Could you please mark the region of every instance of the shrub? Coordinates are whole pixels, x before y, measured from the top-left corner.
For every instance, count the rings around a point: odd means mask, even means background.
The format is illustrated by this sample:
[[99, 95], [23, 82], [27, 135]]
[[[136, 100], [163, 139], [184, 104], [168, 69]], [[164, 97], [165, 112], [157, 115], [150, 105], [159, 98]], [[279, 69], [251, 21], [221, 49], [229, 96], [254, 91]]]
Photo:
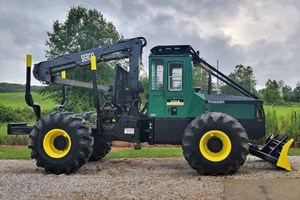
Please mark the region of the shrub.
[[7, 107], [1, 104], [0, 105], [0, 122], [16, 122], [25, 121], [29, 121], [35, 118], [32, 109], [28, 108], [17, 108]]
[[[0, 123], [15, 122], [25, 122], [34, 121], [36, 117], [35, 116], [34, 112], [31, 107], [23, 108], [14, 108], [5, 106], [2, 104], [0, 104]], [[43, 110], [41, 115], [45, 115], [53, 111], [51, 110]]]

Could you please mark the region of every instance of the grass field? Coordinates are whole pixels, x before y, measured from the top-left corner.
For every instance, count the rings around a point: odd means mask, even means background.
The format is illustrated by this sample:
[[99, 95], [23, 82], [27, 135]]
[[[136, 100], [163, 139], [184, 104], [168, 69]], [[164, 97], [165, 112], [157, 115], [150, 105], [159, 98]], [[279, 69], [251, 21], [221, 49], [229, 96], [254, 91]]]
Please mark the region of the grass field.
[[7, 123], [0, 123], [0, 145], [27, 145], [28, 141], [28, 136], [23, 136], [7, 135]]
[[300, 149], [294, 148], [290, 148], [288, 155], [291, 156], [299, 156], [300, 154]]
[[[181, 147], [166, 147], [164, 148], [160, 147], [158, 148], [144, 148], [141, 150], [137, 150], [126, 148], [113, 148], [111, 152], [105, 157], [108, 158], [138, 158], [145, 157], [143, 158], [156, 157], [178, 157], [182, 156], [182, 151]], [[0, 159], [30, 159], [30, 153], [32, 151], [25, 146], [10, 146], [2, 145], [4, 146], [0, 146]]]
[[283, 116], [287, 116], [291, 115], [292, 112], [295, 112], [300, 113], [300, 103], [299, 105], [295, 104], [296, 105], [286, 106], [264, 106], [265, 113], [267, 114], [268, 112], [272, 112], [274, 108], [275, 112], [276, 110], [277, 115], [282, 117]]
[[27, 147], [21, 146], [0, 146], [0, 159], [30, 159], [30, 153], [31, 151]]
[[6, 134], [7, 128], [7, 124], [5, 123], [0, 123], [0, 144], [4, 144], [6, 139], [8, 136]]
[[[4, 106], [16, 108], [21, 108], [28, 107], [25, 101], [24, 97], [25, 93], [21, 92], [17, 93], [0, 93], [0, 104], [3, 104]], [[33, 98], [35, 102], [40, 104], [42, 108], [43, 109], [48, 110], [53, 109], [56, 105], [53, 101], [37, 93], [32, 93]]]
[[[105, 157], [107, 158], [147, 158], [156, 157], [160, 158], [167, 157], [179, 157], [183, 156], [181, 147], [152, 147], [148, 148], [144, 148], [141, 150], [137, 150], [126, 148], [113, 148], [111, 152]], [[0, 159], [30, 159], [30, 154], [31, 150], [24, 146], [0, 146]], [[295, 149], [291, 148], [289, 152], [289, 156], [296, 155], [300, 155], [300, 149]]]

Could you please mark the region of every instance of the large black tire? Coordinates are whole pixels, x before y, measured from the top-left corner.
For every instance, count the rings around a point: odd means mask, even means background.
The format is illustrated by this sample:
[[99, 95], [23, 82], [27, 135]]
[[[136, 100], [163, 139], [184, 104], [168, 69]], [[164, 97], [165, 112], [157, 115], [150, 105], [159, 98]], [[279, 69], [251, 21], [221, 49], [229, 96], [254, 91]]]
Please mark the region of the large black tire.
[[112, 144], [110, 142], [106, 142], [102, 137], [98, 136], [92, 136], [94, 137], [94, 141], [93, 150], [91, 156], [89, 157], [89, 161], [92, 162], [100, 161], [103, 158], [110, 152]]
[[182, 145], [184, 156], [190, 166], [201, 174], [212, 175], [223, 175], [235, 173], [244, 163], [249, 149], [249, 141], [245, 130], [237, 120], [226, 114], [222, 113], [212, 112], [213, 113], [208, 113], [194, 119], [186, 128], [183, 136]]
[[70, 113], [64, 112], [54, 112], [42, 118], [36, 123], [31, 132], [29, 138], [30, 138], [28, 147], [32, 149], [31, 158], [35, 158], [37, 167], [43, 167], [47, 173], [61, 174], [64, 173], [68, 174], [74, 172], [87, 162], [92, 150], [93, 141], [90, 128], [86, 126], [82, 119]]

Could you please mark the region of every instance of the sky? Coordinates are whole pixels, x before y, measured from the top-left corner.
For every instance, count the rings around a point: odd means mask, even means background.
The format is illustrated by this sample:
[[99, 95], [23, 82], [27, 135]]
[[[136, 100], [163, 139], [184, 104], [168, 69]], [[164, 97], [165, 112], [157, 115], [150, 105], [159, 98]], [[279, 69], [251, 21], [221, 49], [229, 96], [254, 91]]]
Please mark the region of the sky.
[[[25, 57], [28, 53], [32, 54], [34, 64], [45, 60], [47, 31], [52, 31], [53, 22], [57, 20], [64, 22], [70, 7], [79, 5], [99, 10], [107, 20], [112, 22], [125, 39], [140, 36], [147, 38], [148, 44], [144, 52], [144, 57], [148, 56], [151, 48], [157, 45], [178, 44], [187, 44], [192, 45], [194, 49], [200, 51], [200, 56], [211, 64], [215, 66], [219, 59], [219, 68], [223, 73], [228, 74], [234, 71], [234, 67], [239, 64], [253, 68], [258, 88], [263, 88], [267, 79], [278, 80], [284, 80], [285, 84], [290, 85], [293, 89], [300, 80], [300, 58], [298, 54], [300, 50], [300, 0], [294, 0], [245, 0], [241, 1], [237, 0], [153, 0], [149, 1], [145, 0], [67, 0], [63, 1], [53, 0], [32, 0], [28, 1], [20, 0], [2, 1], [0, 3], [0, 82], [25, 83]], [[35, 79], [32, 84], [40, 84]], [[148, 66], [145, 58], [144, 65]]]

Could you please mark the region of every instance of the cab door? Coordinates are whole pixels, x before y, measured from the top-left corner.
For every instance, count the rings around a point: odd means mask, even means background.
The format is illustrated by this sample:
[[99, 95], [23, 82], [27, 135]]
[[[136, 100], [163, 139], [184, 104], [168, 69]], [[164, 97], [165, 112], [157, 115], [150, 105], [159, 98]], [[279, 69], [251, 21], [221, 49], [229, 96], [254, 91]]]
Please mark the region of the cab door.
[[166, 73], [164, 60], [161, 58], [153, 58], [149, 60], [149, 98], [148, 115], [151, 117], [165, 117], [166, 110], [165, 101], [165, 92], [167, 87], [166, 82], [165, 73]]
[[178, 56], [151, 57], [149, 64], [149, 100], [148, 113], [149, 117], [179, 118], [187, 118], [187, 102], [188, 98], [187, 96], [189, 93], [187, 88], [192, 87], [191, 84], [192, 80], [191, 76], [191, 72], [189, 72], [191, 62], [191, 58], [188, 56]]
[[185, 65], [184, 61], [185, 60], [180, 57], [174, 57], [172, 58], [167, 60], [166, 63], [166, 72], [167, 86], [165, 94], [166, 116], [172, 118], [176, 118], [185, 117], [185, 87], [184, 80], [185, 70], [184, 65]]

